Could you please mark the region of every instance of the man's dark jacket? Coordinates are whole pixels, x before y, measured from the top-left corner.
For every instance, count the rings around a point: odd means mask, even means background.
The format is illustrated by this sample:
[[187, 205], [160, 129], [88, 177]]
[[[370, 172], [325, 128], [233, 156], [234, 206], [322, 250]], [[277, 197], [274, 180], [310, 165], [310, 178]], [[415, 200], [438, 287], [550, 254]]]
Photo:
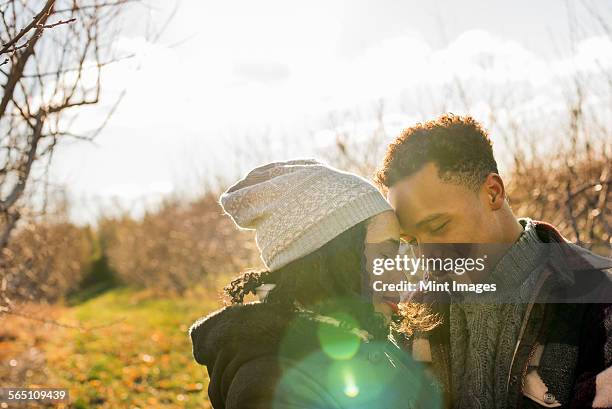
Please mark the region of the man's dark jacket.
[[[509, 408], [538, 408], [555, 406], [542, 406], [524, 395], [526, 375], [537, 347], [543, 345], [544, 349], [537, 373], [548, 389], [548, 395], [540, 397], [542, 401], [551, 400], [561, 409], [596, 408], [612, 408], [612, 273], [612, 260], [597, 255], [583, 248], [570, 243], [549, 223], [535, 221], [538, 236], [545, 243], [549, 243], [553, 248], [545, 263], [540, 279], [524, 316], [507, 378], [508, 401], [498, 406]], [[428, 299], [443, 322], [428, 335], [432, 358], [431, 367], [444, 391], [445, 406], [452, 407], [450, 351], [449, 302], [435, 302], [437, 294]], [[568, 356], [562, 351], [577, 350], [577, 358]], [[403, 347], [410, 350], [412, 346], [409, 342]], [[426, 294], [422, 301], [428, 300]]]

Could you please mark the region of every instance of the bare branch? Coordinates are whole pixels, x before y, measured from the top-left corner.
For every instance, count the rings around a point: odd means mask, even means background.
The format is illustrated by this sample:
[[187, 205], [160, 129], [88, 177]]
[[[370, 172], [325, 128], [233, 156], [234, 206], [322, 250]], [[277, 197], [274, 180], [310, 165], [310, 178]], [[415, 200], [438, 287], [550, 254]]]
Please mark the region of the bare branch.
[[30, 31], [34, 28], [41, 29], [40, 24], [41, 21], [45, 21], [49, 15], [54, 5], [56, 0], [47, 0], [46, 4], [40, 12], [33, 18], [32, 22], [25, 27], [15, 36], [6, 43], [0, 49], [0, 55], [4, 54], [20, 40], [24, 36]]

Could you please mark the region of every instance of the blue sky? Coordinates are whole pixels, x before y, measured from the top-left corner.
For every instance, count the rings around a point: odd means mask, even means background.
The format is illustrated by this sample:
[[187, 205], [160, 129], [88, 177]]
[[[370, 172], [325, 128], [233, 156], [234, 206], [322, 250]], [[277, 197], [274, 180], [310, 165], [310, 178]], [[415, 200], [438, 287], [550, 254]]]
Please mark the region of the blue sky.
[[[82, 113], [75, 125], [75, 131], [88, 131], [101, 121], [117, 96], [125, 89], [127, 95], [95, 143], [69, 142], [58, 147], [51, 172], [53, 182], [67, 186], [74, 201], [73, 220], [80, 222], [92, 221], [115, 200], [136, 213], [173, 190], [196, 195], [206, 180], [221, 174], [232, 179], [251, 165], [249, 151], [266, 151], [268, 158], [276, 158], [274, 141], [289, 141], [293, 147], [290, 152], [278, 150], [278, 155], [311, 156], [334, 139], [328, 130], [330, 113], [372, 109], [378, 100], [388, 101], [386, 115], [392, 130], [408, 126], [411, 122], [438, 111], [430, 99], [444, 100], [443, 88], [458, 79], [470, 85], [475, 112], [485, 115], [490, 90], [502, 92], [522, 86], [527, 96], [504, 108], [506, 116], [529, 114], [535, 106], [553, 110], [563, 92], [559, 82], [577, 70], [587, 74], [603, 67], [612, 67], [612, 45], [609, 38], [590, 28], [587, 9], [578, 2], [544, 1], [339, 1], [231, 1], [221, 2], [182, 0], [163, 36], [154, 42], [145, 39], [141, 22], [149, 18], [159, 27], [176, 6], [176, 1], [150, 1], [151, 10], [135, 6], [125, 18], [125, 28], [116, 44], [119, 55], [135, 53], [135, 57], [105, 68], [103, 103]], [[585, 2], [594, 5], [607, 21], [612, 14], [611, 2]], [[268, 135], [264, 147], [260, 135]], [[578, 27], [572, 35], [568, 27]], [[573, 34], [574, 46], [569, 46]]]

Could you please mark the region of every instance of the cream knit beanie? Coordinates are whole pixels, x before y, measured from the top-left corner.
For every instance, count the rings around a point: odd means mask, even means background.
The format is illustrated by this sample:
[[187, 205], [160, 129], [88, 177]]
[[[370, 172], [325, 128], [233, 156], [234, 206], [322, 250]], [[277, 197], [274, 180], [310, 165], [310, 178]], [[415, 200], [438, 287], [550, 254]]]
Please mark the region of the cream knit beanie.
[[316, 250], [337, 236], [360, 222], [391, 208], [376, 187], [366, 180], [356, 175], [338, 170], [311, 159], [272, 163], [256, 168], [221, 195], [220, 202], [224, 210], [240, 228], [256, 230], [256, 240], [263, 261], [269, 270], [276, 270]]

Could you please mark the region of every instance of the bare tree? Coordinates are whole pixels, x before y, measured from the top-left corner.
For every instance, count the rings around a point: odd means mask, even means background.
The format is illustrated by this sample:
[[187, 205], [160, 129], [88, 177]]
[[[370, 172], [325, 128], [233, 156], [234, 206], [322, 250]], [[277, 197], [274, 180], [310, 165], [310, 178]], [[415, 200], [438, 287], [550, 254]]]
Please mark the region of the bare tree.
[[[371, 177], [383, 156], [389, 137], [384, 121], [385, 107], [384, 101], [380, 100], [375, 105], [373, 115], [364, 117], [358, 113], [332, 113], [329, 117], [330, 128], [334, 135], [333, 149], [328, 149], [320, 153], [331, 163], [340, 168], [366, 176]], [[365, 122], [370, 125], [365, 130], [359, 125]]]
[[125, 4], [134, 0], [85, 0], [48, 0], [44, 2], [8, 0], [0, 4], [0, 74], [3, 93], [0, 98], [0, 254], [7, 246], [12, 233], [23, 212], [23, 200], [28, 184], [33, 184], [35, 166], [50, 163], [55, 147], [62, 138], [69, 137], [89, 140], [98, 132], [82, 135], [71, 132], [71, 127], [80, 107], [99, 103], [101, 87], [101, 73], [103, 66], [115, 60], [112, 54], [112, 39], [116, 34], [118, 17]]
[[[71, 257], [69, 269], [51, 264], [54, 255], [41, 248], [52, 249], [44, 239], [54, 240], [61, 246], [80, 248], [82, 236], [59, 234], [53, 239], [46, 231], [59, 232], [66, 223], [55, 220], [55, 224], [35, 226], [33, 222], [36, 213], [30, 196], [41, 195], [43, 204], [40, 213], [44, 213], [47, 201], [48, 171], [56, 146], [65, 138], [91, 141], [107, 122], [108, 117], [95, 125], [93, 130], [82, 133], [75, 132], [75, 120], [84, 107], [97, 104], [100, 100], [102, 68], [118, 59], [114, 54], [114, 41], [120, 28], [120, 15], [133, 0], [6, 0], [0, 3], [0, 83], [2, 90], [0, 97], [0, 307], [10, 305], [11, 289], [20, 288], [24, 291], [32, 287], [23, 283], [28, 280], [40, 286], [39, 290], [46, 293], [45, 286], [54, 286], [55, 281], [45, 271], [58, 270], [54, 274], [60, 281], [75, 277], [68, 270], [82, 270], [81, 253]], [[41, 292], [30, 292], [22, 298], [28, 298]], [[74, 283], [67, 283], [63, 289], [73, 288]], [[39, 258], [48, 262], [33, 263]], [[116, 105], [107, 112], [110, 117]]]

